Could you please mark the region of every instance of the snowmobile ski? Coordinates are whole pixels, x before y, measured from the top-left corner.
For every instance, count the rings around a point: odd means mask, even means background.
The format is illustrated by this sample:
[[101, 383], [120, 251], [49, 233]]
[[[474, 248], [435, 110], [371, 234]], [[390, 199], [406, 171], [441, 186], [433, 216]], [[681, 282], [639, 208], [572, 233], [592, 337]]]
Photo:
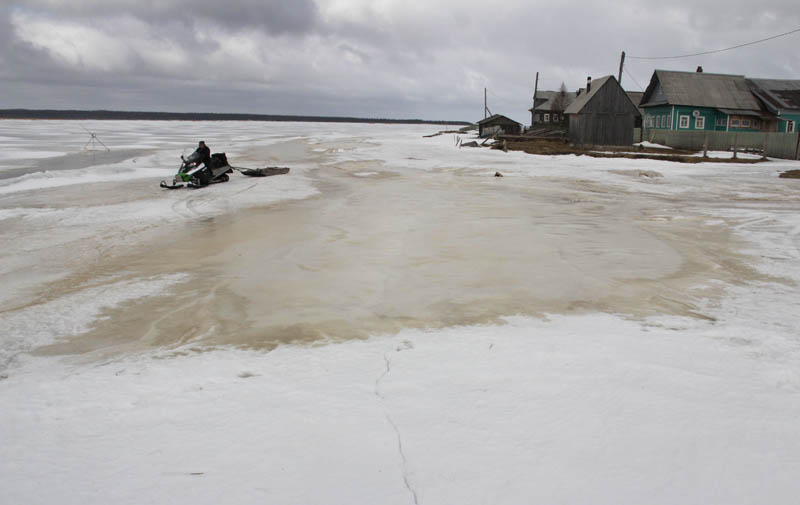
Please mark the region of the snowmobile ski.
[[160, 187], [162, 188], [169, 189], [177, 189], [182, 188], [186, 185], [182, 184], [179, 184], [175, 183], [171, 185], [168, 185], [163, 179], [160, 183]]

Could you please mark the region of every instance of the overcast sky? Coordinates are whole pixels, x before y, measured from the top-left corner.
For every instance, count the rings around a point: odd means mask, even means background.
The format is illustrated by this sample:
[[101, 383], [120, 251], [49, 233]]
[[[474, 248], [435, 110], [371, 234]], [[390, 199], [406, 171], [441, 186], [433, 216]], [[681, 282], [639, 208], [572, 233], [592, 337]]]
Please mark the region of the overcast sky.
[[483, 118], [483, 88], [487, 86], [490, 110], [528, 124], [536, 71], [540, 73], [540, 89], [558, 89], [563, 81], [570, 91], [584, 85], [587, 76], [617, 75], [622, 50], [628, 54], [623, 86], [631, 91], [646, 88], [654, 68], [694, 71], [699, 64], [708, 72], [734, 73], [757, 77], [800, 79], [800, 33], [734, 51], [676, 60], [637, 60], [631, 56], [668, 56], [720, 49], [800, 28], [800, 9], [796, 0], [677, 0], [661, 2], [630, 0], [493, 1], [457, 0], [0, 0], [0, 108], [33, 108], [232, 112], [467, 120]]

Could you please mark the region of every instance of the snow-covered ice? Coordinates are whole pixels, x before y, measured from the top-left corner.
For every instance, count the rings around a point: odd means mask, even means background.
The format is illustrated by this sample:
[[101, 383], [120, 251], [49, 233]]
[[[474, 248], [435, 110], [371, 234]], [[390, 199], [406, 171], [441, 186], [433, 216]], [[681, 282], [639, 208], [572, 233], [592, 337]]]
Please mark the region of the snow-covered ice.
[[[799, 163], [775, 160], [754, 164], [682, 164], [663, 161], [556, 156], [457, 148], [454, 135], [422, 138], [436, 128], [426, 126], [271, 123], [84, 122], [123, 159], [92, 161], [78, 158], [87, 136], [79, 122], [0, 120], [0, 442], [0, 503], [264, 503], [303, 504], [516, 503], [791, 504], [800, 493], [800, 326], [793, 314], [800, 280], [800, 183], [776, 177]], [[285, 165], [289, 175], [254, 180], [234, 174], [230, 182], [197, 191], [162, 191], [157, 182], [173, 175], [178, 157], [202, 139], [241, 166]]]

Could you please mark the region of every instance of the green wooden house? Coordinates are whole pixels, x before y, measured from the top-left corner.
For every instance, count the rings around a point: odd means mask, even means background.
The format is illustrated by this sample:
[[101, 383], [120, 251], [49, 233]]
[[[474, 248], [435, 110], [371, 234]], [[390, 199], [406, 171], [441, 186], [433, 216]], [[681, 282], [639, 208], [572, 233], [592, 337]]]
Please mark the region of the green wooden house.
[[776, 132], [797, 133], [800, 121], [800, 80], [754, 79], [748, 79], [752, 92], [762, 103], [766, 109], [776, 116]]
[[775, 130], [775, 116], [764, 109], [760, 102], [752, 92], [745, 76], [736, 75], [705, 73], [699, 67], [697, 72], [688, 72], [659, 70], [655, 71], [639, 105], [644, 112], [643, 122], [644, 128], [690, 131], [694, 130], [717, 131], [755, 132]]

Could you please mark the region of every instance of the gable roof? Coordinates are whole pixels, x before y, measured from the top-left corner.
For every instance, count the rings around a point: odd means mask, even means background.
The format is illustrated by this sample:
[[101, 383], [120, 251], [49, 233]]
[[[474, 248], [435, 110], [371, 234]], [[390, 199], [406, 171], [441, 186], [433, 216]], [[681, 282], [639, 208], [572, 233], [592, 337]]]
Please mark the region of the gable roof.
[[733, 109], [740, 110], [761, 110], [760, 105], [752, 93], [743, 75], [716, 74], [701, 72], [690, 72], [659, 70], [655, 70], [650, 83], [642, 98], [641, 107], [660, 105], [679, 105]]
[[613, 79], [613, 77], [609, 75], [591, 81], [590, 91], [581, 93], [569, 106], [565, 111], [565, 114], [574, 114], [579, 113], [582, 108], [589, 102], [592, 97], [596, 95], [599, 90], [607, 83], [609, 79]]
[[800, 80], [758, 79], [746, 79], [752, 91], [770, 110], [775, 112], [800, 110]]
[[609, 75], [591, 81], [590, 91], [588, 92], [582, 91], [577, 97], [567, 108], [564, 112], [566, 114], [578, 114], [605, 85], [616, 85], [627, 98], [631, 105], [631, 109], [638, 114], [638, 107], [631, 99], [629, 94], [622, 89], [614, 76]]
[[[541, 111], [547, 112], [552, 110], [553, 100], [561, 91], [536, 91], [536, 102], [533, 108], [528, 109], [530, 112]], [[577, 92], [566, 91], [566, 102], [568, 104], [575, 100]]]
[[484, 119], [477, 122], [476, 124], [479, 125], [487, 124], [492, 122], [509, 123], [513, 123], [518, 125], [522, 125], [514, 120], [502, 115], [498, 114], [493, 115], [488, 117]]

